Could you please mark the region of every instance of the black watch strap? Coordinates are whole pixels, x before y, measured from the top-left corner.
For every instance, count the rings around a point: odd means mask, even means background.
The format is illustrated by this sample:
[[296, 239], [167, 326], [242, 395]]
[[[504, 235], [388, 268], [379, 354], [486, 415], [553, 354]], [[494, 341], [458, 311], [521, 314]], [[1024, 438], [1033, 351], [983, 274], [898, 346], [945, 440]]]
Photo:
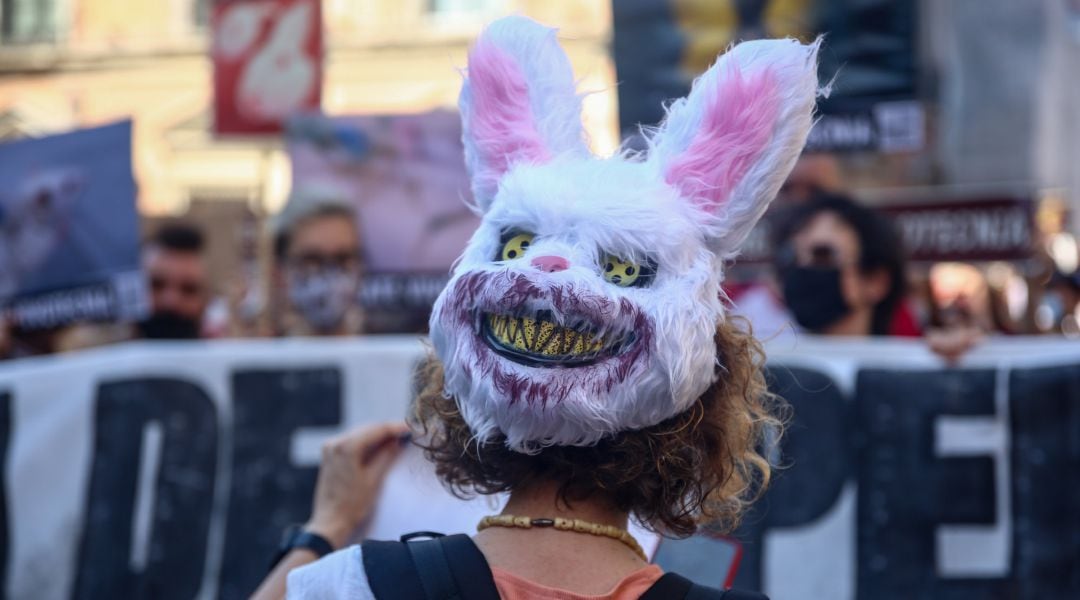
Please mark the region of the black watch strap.
[[270, 566], [271, 571], [291, 551], [298, 548], [308, 549], [321, 558], [334, 551], [333, 545], [321, 535], [305, 530], [300, 526], [294, 525], [286, 529], [276, 555]]

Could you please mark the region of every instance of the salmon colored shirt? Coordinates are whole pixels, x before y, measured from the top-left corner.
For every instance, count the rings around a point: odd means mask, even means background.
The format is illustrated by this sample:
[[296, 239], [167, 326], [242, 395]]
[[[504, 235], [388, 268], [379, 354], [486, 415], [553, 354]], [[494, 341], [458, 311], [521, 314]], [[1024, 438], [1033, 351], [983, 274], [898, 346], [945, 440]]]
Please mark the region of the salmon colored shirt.
[[637, 600], [664, 574], [658, 565], [649, 565], [632, 573], [623, 579], [611, 591], [601, 595], [585, 595], [541, 585], [521, 578], [497, 567], [491, 569], [501, 600]]

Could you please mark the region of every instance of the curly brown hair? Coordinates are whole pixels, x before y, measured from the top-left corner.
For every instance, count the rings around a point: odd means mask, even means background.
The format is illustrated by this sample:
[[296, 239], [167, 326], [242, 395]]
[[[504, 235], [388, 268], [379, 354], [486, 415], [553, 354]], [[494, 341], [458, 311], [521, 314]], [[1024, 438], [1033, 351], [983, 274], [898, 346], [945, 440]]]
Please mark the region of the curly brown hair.
[[745, 326], [736, 326], [730, 318], [718, 327], [715, 337], [718, 360], [716, 381], [685, 411], [657, 425], [639, 430], [622, 432], [588, 447], [552, 446], [531, 455], [509, 450], [501, 436], [479, 444], [462, 416], [455, 401], [443, 392], [443, 367], [438, 360], [430, 356], [419, 372], [421, 387], [411, 420], [425, 441], [421, 444], [443, 482], [459, 497], [508, 492], [547, 482], [558, 483], [558, 500], [566, 505], [588, 498], [602, 497], [655, 531], [676, 536], [692, 535], [702, 523], [722, 532], [735, 529], [744, 510], [768, 486], [771, 470], [766, 448], [775, 444], [783, 427], [784, 402], [767, 391], [763, 373], [764, 352]]

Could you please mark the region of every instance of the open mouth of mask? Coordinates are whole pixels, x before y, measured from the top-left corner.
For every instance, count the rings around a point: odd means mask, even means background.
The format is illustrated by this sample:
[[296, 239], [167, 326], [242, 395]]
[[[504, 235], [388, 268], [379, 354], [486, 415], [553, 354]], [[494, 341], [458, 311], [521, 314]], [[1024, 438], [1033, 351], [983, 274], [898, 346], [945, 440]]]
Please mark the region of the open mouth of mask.
[[481, 336], [485, 343], [497, 353], [515, 362], [529, 366], [549, 367], [558, 366], [584, 366], [621, 353], [635, 341], [634, 333], [626, 331], [609, 331], [582, 320], [569, 319], [569, 325], [558, 324], [551, 310], [539, 310], [527, 315], [480, 313], [478, 317]]

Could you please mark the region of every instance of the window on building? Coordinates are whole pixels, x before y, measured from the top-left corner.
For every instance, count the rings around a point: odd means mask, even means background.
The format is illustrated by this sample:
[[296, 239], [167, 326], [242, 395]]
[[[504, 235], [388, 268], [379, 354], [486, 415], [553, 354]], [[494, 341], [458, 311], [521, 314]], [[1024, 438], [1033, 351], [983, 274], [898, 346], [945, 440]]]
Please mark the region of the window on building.
[[0, 0], [0, 43], [9, 44], [48, 43], [55, 42], [58, 37], [58, 21], [57, 0]]

